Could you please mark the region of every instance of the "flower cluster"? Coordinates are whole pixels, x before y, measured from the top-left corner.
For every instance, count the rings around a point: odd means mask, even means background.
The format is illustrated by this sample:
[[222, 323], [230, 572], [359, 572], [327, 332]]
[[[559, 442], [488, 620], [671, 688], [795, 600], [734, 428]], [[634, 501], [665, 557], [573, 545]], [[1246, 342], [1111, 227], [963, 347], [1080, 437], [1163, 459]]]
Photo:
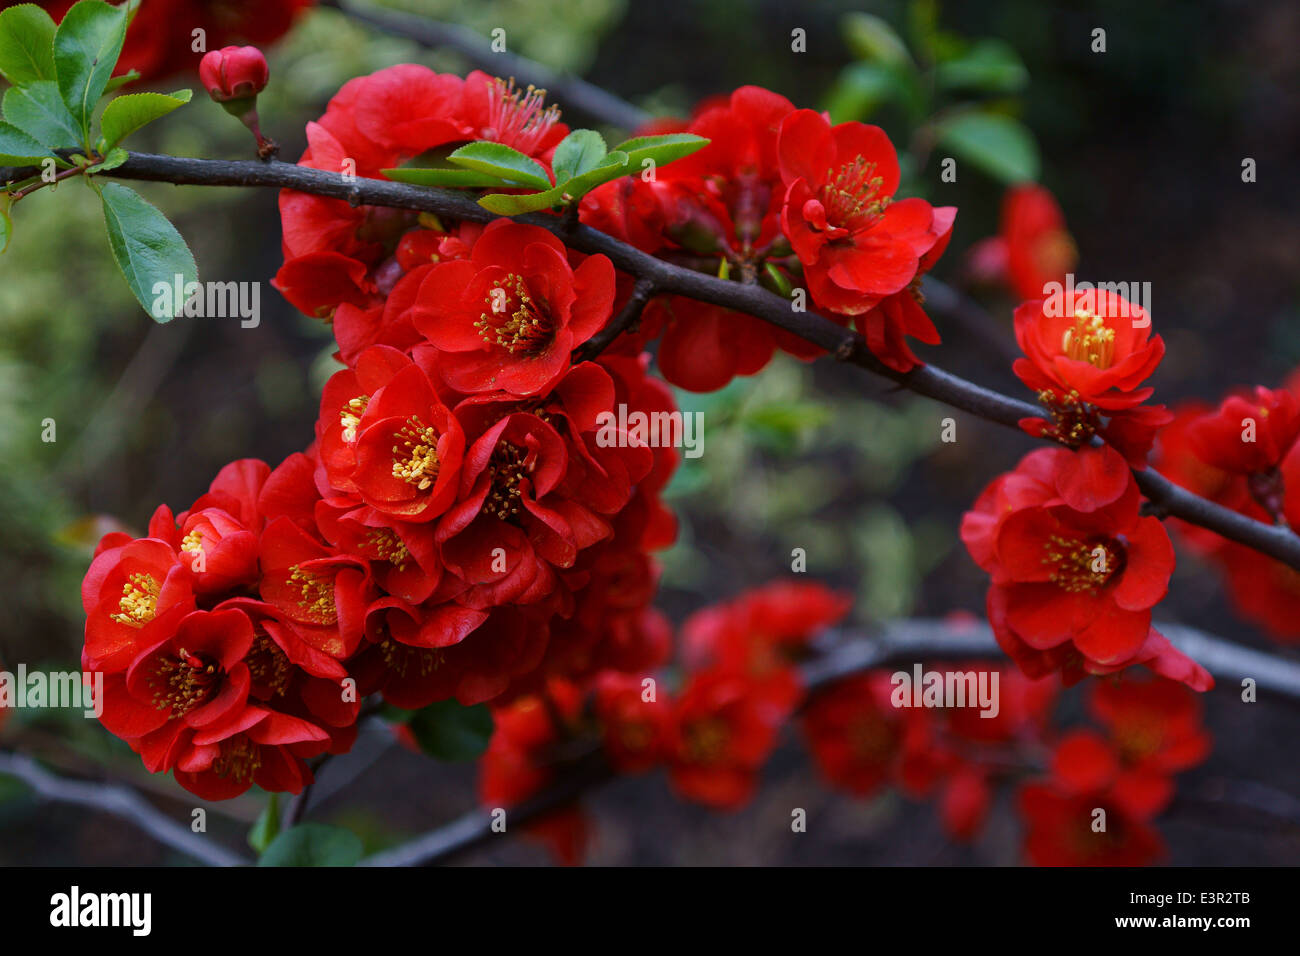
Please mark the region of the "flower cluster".
[[[591, 757], [594, 740], [604, 767], [626, 775], [663, 767], [678, 796], [720, 810], [737, 810], [753, 797], [757, 775], [775, 749], [781, 729], [796, 721], [811, 758], [828, 785], [857, 797], [872, 797], [892, 786], [914, 800], [934, 800], [945, 832], [956, 842], [974, 841], [985, 827], [999, 786], [1017, 785], [1025, 828], [1025, 855], [1032, 863], [1149, 863], [1162, 851], [1151, 822], [1172, 800], [1174, 774], [1201, 763], [1210, 753], [1197, 695], [1165, 677], [1115, 677], [1088, 685], [1087, 708], [1102, 730], [1059, 730], [1052, 722], [1062, 683], [979, 661], [928, 662], [927, 673], [978, 677], [982, 673], [997, 710], [981, 711], [973, 699], [953, 705], [927, 685], [924, 707], [912, 702], [921, 689], [906, 685], [891, 670], [871, 669], [810, 690], [797, 665], [811, 653], [818, 636], [846, 613], [847, 599], [816, 584], [775, 583], [698, 612], [684, 623], [680, 644], [681, 687], [671, 695], [652, 678], [606, 671], [585, 687], [567, 681], [551, 681], [537, 692], [494, 707], [495, 732], [480, 765], [480, 798], [485, 808], [516, 807]], [[581, 861], [592, 826], [576, 800], [528, 821], [528, 831], [568, 865]], [[1107, 811], [1099, 827], [1096, 809]]]
[[[1159, 433], [1154, 462], [1173, 482], [1221, 505], [1265, 523], [1300, 528], [1300, 474], [1300, 377], [1295, 376], [1282, 388], [1274, 390], [1259, 386], [1229, 394], [1216, 409], [1195, 401], [1174, 408], [1174, 421]], [[1300, 641], [1300, 624], [1293, 610], [1300, 591], [1300, 574], [1289, 566], [1197, 526], [1175, 522], [1181, 536], [1193, 550], [1214, 563], [1224, 574], [1229, 592], [1242, 616], [1255, 622], [1276, 639], [1290, 644]]]
[[[397, 708], [415, 709], [450, 698], [466, 704], [510, 698], [558, 679], [581, 681], [607, 670], [643, 671], [658, 664], [669, 649], [666, 625], [650, 607], [658, 573], [650, 554], [674, 540], [675, 522], [658, 497], [676, 466], [677, 452], [607, 426], [597, 432], [600, 414], [621, 406], [646, 415], [675, 411], [670, 392], [647, 375], [648, 359], [628, 354], [575, 363], [572, 352], [609, 321], [615, 293], [614, 269], [603, 256], [579, 257], [546, 230], [502, 220], [483, 226], [448, 225], [287, 193], [283, 197], [286, 259], [279, 284], [304, 310], [331, 315], [344, 367], [325, 384], [313, 444], [272, 470], [260, 462], [239, 461], [222, 470], [209, 492], [178, 517], [160, 507], [145, 538], [106, 537], [85, 580], [86, 666], [107, 674], [104, 724], [138, 750], [151, 772], [173, 771], [181, 784], [207, 798], [231, 796], [252, 785], [296, 792], [311, 778], [306, 759], [351, 746], [360, 700], [375, 693]], [[407, 66], [347, 84], [312, 130], [306, 164], [355, 155], [363, 175], [455, 140], [491, 135], [543, 156], [564, 130], [537, 97], [479, 73], [462, 80]]]
[[[822, 113], [797, 109], [783, 97], [757, 87], [742, 87], [727, 97], [705, 102], [688, 124], [657, 121], [643, 133], [688, 132], [711, 140], [706, 148], [653, 174], [615, 181], [588, 194], [581, 206], [582, 221], [660, 257], [741, 281], [760, 282], [783, 294], [799, 294], [841, 324], [854, 323], [876, 357], [901, 372], [920, 364], [906, 342], [907, 335], [933, 345], [940, 335], [922, 308], [918, 281], [948, 245], [956, 208], [934, 208], [920, 198], [897, 198], [900, 175], [896, 151], [881, 128], [853, 122], [832, 126]], [[748, 316], [679, 297], [653, 299], [644, 316], [641, 339], [660, 335], [658, 364], [667, 381], [693, 391], [717, 390], [737, 375], [755, 374], [779, 348], [806, 359], [818, 353], [815, 347]]]
[[1184, 688], [1166, 680], [1129, 679], [1118, 682], [1096, 682], [1089, 687], [1088, 710], [1105, 731], [1075, 730], [1057, 739], [1046, 777], [1023, 785], [1019, 794], [1019, 808], [1026, 825], [1025, 850], [1027, 858], [1038, 866], [1147, 866], [1163, 854], [1163, 845], [1150, 820], [1166, 808], [1174, 795], [1173, 775], [1205, 761], [1212, 743], [1203, 727], [1200, 700]]

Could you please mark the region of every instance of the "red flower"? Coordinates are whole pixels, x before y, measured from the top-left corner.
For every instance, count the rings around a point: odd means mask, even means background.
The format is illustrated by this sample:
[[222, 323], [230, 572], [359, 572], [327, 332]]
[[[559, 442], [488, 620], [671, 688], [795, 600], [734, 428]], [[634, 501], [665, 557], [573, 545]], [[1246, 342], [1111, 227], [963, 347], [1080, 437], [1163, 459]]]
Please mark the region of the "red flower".
[[221, 49], [208, 52], [202, 59], [199, 66], [199, 80], [215, 103], [223, 103], [254, 98], [267, 86], [269, 70], [264, 54], [254, 46], [228, 46]]
[[1119, 450], [1133, 467], [1143, 467], [1157, 430], [1173, 419], [1163, 406], [1139, 407], [1154, 391], [1141, 385], [1155, 369], [1165, 352], [1161, 336], [1150, 337], [1150, 318], [1142, 308], [1109, 291], [1092, 288], [1081, 292], [1069, 288], [1050, 298], [1023, 303], [1015, 312], [1016, 338], [1027, 358], [1017, 359], [1012, 368], [1052, 415], [1052, 421], [1027, 417], [1019, 424], [1030, 434], [1048, 436], [1076, 448], [1098, 434]]
[[150, 538], [120, 542], [110, 535], [91, 564], [82, 585], [83, 605], [87, 616], [83, 657], [87, 669], [114, 673], [123, 671], [143, 648], [151, 646], [171, 635], [182, 618], [195, 609], [193, 572], [188, 561], [182, 562], [167, 541]]
[[787, 711], [770, 703], [742, 676], [718, 672], [700, 672], [692, 675], [675, 703], [666, 743], [673, 788], [685, 798], [723, 809], [740, 808], [750, 797], [757, 784], [757, 773], [775, 745], [776, 734]]
[[1251, 392], [1226, 398], [1215, 412], [1206, 414], [1187, 425], [1187, 438], [1193, 452], [1207, 465], [1229, 473], [1250, 475], [1273, 471], [1283, 462], [1300, 434], [1300, 401], [1288, 390], [1271, 390], [1257, 385]]
[[1031, 452], [1014, 471], [993, 481], [963, 520], [961, 534], [972, 556], [993, 577], [988, 599], [990, 620], [1000, 644], [1022, 663], [1026, 647], [1051, 659], [1026, 672], [1035, 677], [1077, 658], [1073, 666], [1096, 672], [1127, 666], [1149, 650], [1151, 608], [1164, 596], [1174, 564], [1173, 549], [1159, 519], [1138, 516], [1139, 494], [1130, 475], [1122, 494], [1109, 503], [1087, 512], [1070, 507], [1057, 490], [1058, 475], [1073, 468], [1073, 453], [1055, 448]]
[[671, 711], [670, 701], [657, 699], [646, 700], [643, 678], [607, 671], [600, 674], [595, 682], [594, 711], [601, 727], [604, 750], [614, 768], [623, 773], [641, 772], [654, 766], [662, 760], [666, 733]]
[[936, 217], [936, 212], [924, 199], [894, 199], [900, 174], [895, 149], [881, 128], [848, 122], [834, 127], [822, 115], [811, 110], [798, 110], [783, 119], [777, 147], [781, 174], [786, 190], [781, 224], [802, 264], [812, 297], [825, 308], [849, 315], [863, 314], [885, 297], [905, 289], [919, 272], [921, 257], [931, 250], [951, 225], [951, 216]]
[[[465, 438], [459, 422], [439, 399], [424, 370], [410, 362], [371, 394], [355, 394], [336, 410], [323, 411], [338, 416], [328, 421], [330, 459], [340, 490], [353, 490], [370, 507], [393, 518], [418, 522], [433, 520], [452, 504], [458, 485]], [[348, 456], [355, 460], [349, 474], [345, 467]]]
[[842, 679], [813, 697], [802, 718], [802, 729], [810, 751], [819, 769], [831, 784], [857, 796], [870, 796], [898, 774], [904, 740], [914, 712], [897, 710], [890, 703], [891, 684], [889, 675], [881, 670]]
[[438, 369], [448, 385], [461, 392], [503, 391], [516, 396], [532, 396], [548, 390], [570, 366], [570, 353], [608, 322], [614, 296], [614, 270], [605, 256], [589, 256], [575, 269], [570, 267], [563, 243], [547, 230], [497, 219], [484, 232], [474, 246], [470, 259], [436, 265], [422, 282], [413, 315], [414, 324], [442, 353]]
[[999, 235], [976, 244], [969, 254], [972, 270], [979, 279], [1005, 282], [1020, 300], [1038, 299], [1047, 294], [1047, 285], [1054, 282], [1064, 283], [1078, 261], [1077, 249], [1066, 227], [1063, 213], [1049, 190], [1037, 184], [1021, 184], [1008, 189], [1003, 198]]
[[[1144, 866], [1157, 860], [1166, 852], [1158, 833], [1141, 818], [1130, 814], [1114, 797], [1104, 793], [1063, 793], [1048, 784], [1026, 784], [1019, 793], [1019, 808], [1026, 825], [1025, 852], [1031, 862], [1039, 866]], [[1105, 811], [1104, 830], [1093, 829], [1103, 822], [1098, 810]]]
[[[1234, 510], [1245, 511], [1252, 506], [1245, 479], [1209, 465], [1194, 451], [1189, 426], [1213, 412], [1209, 405], [1198, 402], [1189, 402], [1175, 407], [1173, 420], [1160, 430], [1155, 446], [1154, 466], [1166, 477], [1179, 486]], [[1210, 555], [1228, 543], [1216, 533], [1171, 517], [1181, 535], [1199, 554]]]
[[1161, 679], [1142, 680], [1127, 678], [1097, 682], [1090, 687], [1089, 710], [1107, 728], [1113, 741], [1119, 764], [1114, 785], [1117, 794], [1135, 814], [1153, 815], [1164, 810], [1174, 793], [1171, 775], [1202, 763], [1210, 753], [1211, 740], [1201, 725], [1202, 706], [1198, 697], [1181, 684]]

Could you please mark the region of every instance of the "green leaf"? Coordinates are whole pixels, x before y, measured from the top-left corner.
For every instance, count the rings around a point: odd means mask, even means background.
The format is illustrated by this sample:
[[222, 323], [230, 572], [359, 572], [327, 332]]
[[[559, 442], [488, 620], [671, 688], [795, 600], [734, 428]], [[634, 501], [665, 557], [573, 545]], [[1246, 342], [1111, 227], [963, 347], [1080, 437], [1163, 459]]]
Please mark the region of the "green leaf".
[[826, 108], [835, 123], [860, 121], [872, 115], [879, 107], [900, 95], [904, 87], [896, 69], [869, 63], [854, 63], [843, 70], [827, 97]]
[[268, 802], [250, 830], [247, 838], [249, 846], [256, 852], [260, 854], [264, 853], [277, 837], [280, 831], [279, 795], [272, 791], [268, 796]]
[[12, 85], [25, 85], [36, 81], [56, 79], [53, 45], [55, 33], [54, 21], [47, 12], [34, 4], [21, 4], [0, 12], [0, 72]]
[[880, 17], [861, 12], [854, 12], [846, 15], [842, 22], [845, 39], [856, 58], [870, 62], [896, 66], [910, 64], [912, 60], [905, 43], [888, 23]]
[[25, 132], [44, 145], [53, 149], [79, 145], [80, 134], [75, 120], [63, 102], [56, 83], [51, 80], [42, 80], [20, 87], [12, 87], [5, 92], [3, 100], [3, 112], [6, 121]]
[[153, 290], [156, 283], [173, 286], [179, 274], [182, 286], [197, 280], [197, 269], [193, 256], [181, 235], [162, 213], [129, 188], [117, 183], [106, 183], [101, 189], [105, 219], [114, 256], [133, 293], [144, 309], [158, 322], [170, 321], [184, 308], [184, 301], [173, 301], [170, 314], [155, 314], [154, 305], [156, 294]]
[[452, 700], [435, 703], [409, 714], [405, 721], [424, 753], [437, 759], [453, 762], [471, 761], [478, 758], [486, 750], [493, 731], [493, 721], [490, 709], [485, 705], [464, 706]]
[[110, 94], [125, 85], [139, 79], [141, 75], [138, 70], [132, 69], [123, 74], [112, 77], [105, 86], [104, 95]]
[[87, 168], [86, 172], [90, 174], [107, 172], [120, 166], [129, 158], [129, 152], [121, 147], [113, 147], [104, 157], [101, 161]]
[[344, 828], [305, 822], [277, 835], [259, 858], [258, 866], [295, 867], [346, 867], [355, 865], [361, 858], [363, 848], [361, 840], [352, 832]]
[[574, 177], [590, 171], [599, 165], [608, 152], [604, 139], [597, 131], [585, 129], [572, 130], [556, 147], [552, 163], [557, 184], [566, 182]]
[[1007, 184], [1036, 180], [1039, 175], [1039, 155], [1035, 140], [1027, 128], [1016, 119], [1002, 114], [969, 112], [946, 119], [938, 124], [939, 144], [947, 147], [988, 174]]
[[101, 0], [81, 0], [70, 9], [56, 30], [53, 43], [55, 65], [59, 90], [84, 136], [88, 138], [91, 115], [111, 76], [122, 48], [127, 24], [127, 6], [111, 6]]
[[989, 93], [1012, 93], [1023, 89], [1028, 84], [1029, 74], [1016, 52], [1007, 44], [994, 38], [976, 42], [962, 57], [937, 65], [935, 72], [936, 84], [947, 89], [968, 89]]
[[137, 129], [164, 116], [191, 100], [192, 90], [183, 89], [171, 94], [148, 92], [122, 95], [111, 100], [103, 112], [100, 122], [104, 148], [111, 148]]
[[503, 144], [484, 141], [479, 141], [464, 145], [447, 156], [450, 161], [463, 167], [512, 181], [541, 190], [549, 189], [552, 184], [543, 167], [531, 158]]
[[51, 151], [40, 142], [22, 130], [6, 122], [0, 122], [0, 165], [17, 166], [31, 165], [50, 155]]
[[545, 191], [521, 195], [493, 193], [480, 197], [478, 204], [499, 215], [510, 216], [547, 209], [562, 204], [565, 189], [562, 185]]
[[497, 188], [514, 184], [497, 176], [469, 169], [431, 168], [404, 167], [380, 170], [384, 175], [394, 181], [417, 185], [456, 188]]
[[625, 141], [614, 148], [610, 155], [621, 152], [627, 154], [629, 167], [628, 172], [640, 172], [646, 159], [652, 160], [656, 166], [662, 166], [695, 152], [709, 144], [709, 139], [686, 133], [678, 133], [653, 136], [639, 137]]

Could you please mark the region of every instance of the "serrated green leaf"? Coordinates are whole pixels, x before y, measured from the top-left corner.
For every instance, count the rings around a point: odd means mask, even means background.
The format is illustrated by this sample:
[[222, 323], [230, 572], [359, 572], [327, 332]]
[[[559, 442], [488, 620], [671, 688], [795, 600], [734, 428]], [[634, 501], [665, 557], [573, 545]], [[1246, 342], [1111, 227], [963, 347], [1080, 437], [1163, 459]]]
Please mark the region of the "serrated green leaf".
[[634, 138], [617, 145], [609, 155], [619, 152], [627, 154], [630, 168], [627, 172], [640, 172], [645, 159], [650, 159], [658, 166], [662, 166], [695, 152], [709, 144], [710, 140], [693, 134], [678, 133]]
[[13, 85], [25, 85], [36, 81], [56, 79], [53, 51], [53, 42], [55, 34], [55, 23], [48, 13], [35, 4], [21, 4], [0, 12], [0, 73]]
[[479, 198], [478, 203], [485, 208], [499, 215], [510, 216], [547, 209], [560, 204], [563, 200], [564, 187], [555, 187], [548, 190], [529, 194], [517, 195], [498, 193], [487, 194]]
[[17, 166], [31, 165], [52, 154], [50, 150], [40, 142], [24, 131], [6, 122], [0, 122], [0, 165]]
[[127, 6], [111, 6], [102, 0], [82, 0], [69, 10], [56, 30], [53, 42], [54, 62], [60, 93], [84, 136], [88, 138], [91, 115], [111, 76], [122, 48], [127, 24]]
[[137, 129], [164, 116], [190, 101], [193, 92], [188, 88], [169, 94], [146, 92], [122, 95], [111, 100], [103, 112], [100, 123], [104, 146], [110, 149]]
[[132, 69], [125, 73], [112, 77], [105, 86], [104, 95], [110, 94], [127, 84], [136, 81], [142, 76], [138, 70]]
[[426, 168], [405, 167], [380, 170], [386, 177], [394, 181], [416, 185], [453, 188], [498, 188], [515, 184], [494, 175], [470, 169]]
[[247, 839], [249, 845], [256, 853], [263, 854], [279, 834], [280, 828], [279, 794], [271, 791], [268, 796], [268, 801], [249, 832]]
[[485, 705], [464, 706], [452, 700], [435, 703], [412, 713], [405, 722], [424, 753], [437, 759], [452, 762], [462, 762], [477, 759], [486, 750], [493, 731], [493, 721], [490, 709]]
[[129, 152], [121, 147], [113, 147], [104, 157], [101, 161], [87, 168], [86, 172], [90, 174], [107, 172], [120, 166], [129, 158]]
[[42, 80], [20, 87], [11, 87], [4, 93], [3, 110], [5, 121], [18, 128], [51, 149], [71, 147], [79, 144], [80, 134], [75, 120], [63, 102], [56, 83], [52, 80]]
[[281, 833], [268, 846], [259, 859], [258, 866], [297, 867], [346, 867], [355, 865], [361, 858], [363, 848], [361, 840], [352, 832], [344, 828], [305, 822]]
[[947, 119], [938, 124], [939, 144], [950, 149], [988, 174], [1007, 184], [1036, 180], [1039, 175], [1039, 153], [1032, 133], [1018, 120], [1002, 114], [978, 112], [968, 112]]
[[461, 147], [450, 154], [448, 160], [462, 167], [513, 181], [540, 190], [549, 189], [552, 184], [543, 167], [531, 158], [503, 144], [479, 140]]
[[605, 157], [608, 151], [603, 137], [595, 130], [579, 129], [574, 130], [557, 145], [553, 155], [552, 163], [557, 184], [562, 184], [597, 167]]
[[154, 284], [161, 282], [173, 287], [179, 274], [182, 286], [197, 280], [197, 269], [193, 256], [181, 235], [162, 213], [129, 188], [117, 183], [106, 183], [101, 189], [106, 224], [114, 257], [135, 296], [145, 310], [158, 322], [165, 322], [175, 317], [184, 307], [184, 301], [173, 302], [171, 314], [156, 314]]

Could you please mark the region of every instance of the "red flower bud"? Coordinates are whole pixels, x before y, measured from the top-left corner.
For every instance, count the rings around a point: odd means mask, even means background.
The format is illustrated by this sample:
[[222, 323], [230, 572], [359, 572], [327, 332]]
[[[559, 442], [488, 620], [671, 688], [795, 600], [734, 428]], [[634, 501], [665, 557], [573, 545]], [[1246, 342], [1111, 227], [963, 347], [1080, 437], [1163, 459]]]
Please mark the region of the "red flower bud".
[[199, 68], [200, 81], [214, 102], [222, 103], [253, 98], [264, 89], [268, 81], [269, 71], [265, 57], [258, 48], [251, 46], [238, 47], [229, 46], [218, 50], [210, 51], [202, 58]]

